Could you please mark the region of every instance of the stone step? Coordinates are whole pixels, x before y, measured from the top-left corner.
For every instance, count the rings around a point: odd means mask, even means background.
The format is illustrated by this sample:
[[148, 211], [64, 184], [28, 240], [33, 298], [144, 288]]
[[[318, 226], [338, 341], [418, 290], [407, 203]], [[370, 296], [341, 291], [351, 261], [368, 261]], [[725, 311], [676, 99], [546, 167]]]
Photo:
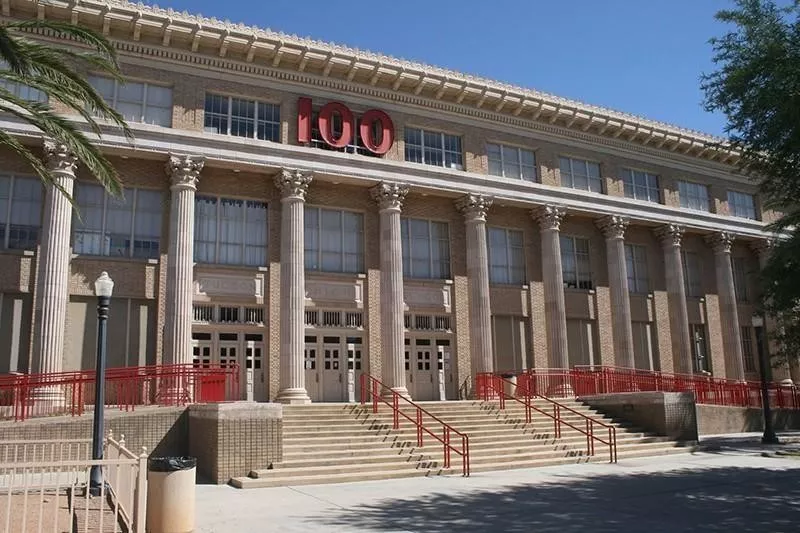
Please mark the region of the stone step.
[[430, 453], [408, 452], [404, 451], [400, 453], [388, 453], [384, 450], [376, 450], [374, 455], [348, 455], [344, 456], [327, 454], [305, 454], [289, 457], [285, 457], [283, 462], [273, 464], [273, 470], [283, 470], [289, 468], [295, 468], [334, 465], [346, 465], [353, 464], [368, 465], [373, 469], [376, 464], [402, 461], [404, 463], [416, 463], [422, 461], [440, 461]]
[[413, 453], [419, 448], [415, 443], [405, 442], [400, 444], [394, 443], [388, 443], [384, 445], [367, 446], [359, 448], [351, 447], [332, 449], [330, 447], [322, 448], [310, 448], [302, 445], [302, 443], [295, 444], [285, 447], [283, 457], [284, 461], [290, 461], [307, 459], [312, 460], [324, 458], [348, 458], [351, 462], [363, 457], [365, 459], [370, 457], [388, 455], [401, 455]]
[[376, 464], [352, 463], [348, 464], [314, 465], [277, 468], [251, 471], [248, 476], [252, 478], [287, 477], [305, 477], [326, 474], [330, 475], [348, 473], [368, 473], [376, 470], [384, 472], [402, 470], [432, 469], [437, 470], [441, 467], [438, 460], [434, 459], [427, 461], [403, 461], [396, 458]]
[[421, 469], [408, 469], [406, 470], [396, 470], [384, 471], [378, 470], [366, 472], [333, 474], [319, 474], [311, 476], [280, 476], [265, 478], [238, 477], [231, 480], [231, 486], [244, 489], [251, 488], [259, 488], [285, 486], [296, 486], [318, 484], [342, 483], [351, 482], [419, 477], [446, 474], [444, 470], [434, 473]]

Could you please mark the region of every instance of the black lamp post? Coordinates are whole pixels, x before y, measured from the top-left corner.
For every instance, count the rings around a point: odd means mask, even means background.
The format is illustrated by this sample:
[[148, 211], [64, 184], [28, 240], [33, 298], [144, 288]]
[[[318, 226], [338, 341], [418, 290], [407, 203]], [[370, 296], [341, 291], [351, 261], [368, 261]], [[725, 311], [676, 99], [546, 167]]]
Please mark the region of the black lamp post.
[[780, 442], [775, 433], [771, 416], [771, 412], [768, 385], [771, 373], [768, 370], [768, 364], [767, 360], [768, 354], [767, 340], [765, 335], [764, 318], [762, 315], [754, 315], [752, 321], [755, 331], [757, 346], [757, 350], [759, 365], [761, 391], [764, 422], [764, 432], [762, 438], [762, 444], [779, 444]]
[[[105, 270], [95, 282], [95, 291], [98, 298], [98, 318], [95, 384], [95, 396], [93, 422], [92, 447], [92, 460], [103, 460], [104, 415], [106, 352], [107, 324], [109, 307], [114, 283]], [[100, 495], [103, 485], [102, 467], [98, 465], [92, 465], [90, 476], [90, 494], [94, 496]]]

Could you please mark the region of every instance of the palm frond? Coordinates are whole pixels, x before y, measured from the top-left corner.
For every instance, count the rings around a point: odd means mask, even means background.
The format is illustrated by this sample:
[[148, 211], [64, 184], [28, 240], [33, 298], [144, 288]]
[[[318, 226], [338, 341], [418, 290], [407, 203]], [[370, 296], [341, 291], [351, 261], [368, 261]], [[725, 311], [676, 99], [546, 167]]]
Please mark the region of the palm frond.
[[117, 65], [117, 53], [111, 42], [102, 35], [94, 31], [84, 27], [65, 22], [32, 19], [28, 20], [17, 21], [6, 24], [5, 28], [12, 30], [26, 31], [42, 29], [48, 29], [59, 34], [59, 37], [67, 37], [92, 48], [98, 51], [114, 64]]

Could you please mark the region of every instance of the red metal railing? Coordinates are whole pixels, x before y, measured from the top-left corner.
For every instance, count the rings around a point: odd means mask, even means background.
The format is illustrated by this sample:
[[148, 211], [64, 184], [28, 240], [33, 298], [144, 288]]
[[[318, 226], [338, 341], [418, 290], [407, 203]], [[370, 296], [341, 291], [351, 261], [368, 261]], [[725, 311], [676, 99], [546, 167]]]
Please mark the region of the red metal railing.
[[[105, 376], [105, 405], [127, 411], [142, 405], [176, 406], [191, 403], [210, 403], [239, 399], [239, 365], [205, 365], [200, 367], [189, 364], [113, 368], [107, 370]], [[12, 374], [0, 375], [0, 419], [20, 421], [33, 417], [61, 415], [80, 416], [94, 400], [95, 376], [94, 370], [41, 374]]]
[[[612, 425], [592, 418], [578, 411], [536, 392], [529, 386], [537, 381], [524, 379], [515, 382], [495, 374], [484, 373], [476, 375], [476, 389], [483, 394], [480, 398], [486, 402], [498, 398], [501, 411], [505, 409], [505, 401], [510, 399], [519, 403], [525, 407], [525, 415], [526, 423], [531, 423], [533, 410], [553, 420], [555, 438], [562, 438], [562, 424], [586, 436], [587, 454], [591, 456], [595, 456], [595, 441], [608, 446], [610, 463], [617, 462], [617, 449], [616, 428]], [[562, 418], [562, 412], [574, 414], [584, 421], [584, 429]], [[552, 406], [552, 414], [534, 405], [534, 399], [538, 399]], [[595, 434], [595, 425], [604, 428], [608, 431], [607, 440]], [[513, 395], [506, 392], [506, 388], [516, 389]], [[570, 384], [561, 382], [560, 387], [565, 387]]]
[[[384, 403], [392, 409], [393, 421], [393, 429], [399, 429], [401, 417], [409, 421], [416, 427], [417, 445], [423, 447], [424, 434], [428, 434], [443, 445], [444, 468], [451, 468], [451, 453], [455, 453], [462, 457], [462, 471], [464, 476], [470, 476], [469, 439], [467, 435], [458, 431], [417, 404], [388, 387], [372, 376], [365, 374], [361, 374], [361, 404], [365, 405], [369, 400], [373, 406], [373, 412], [377, 414], [380, 403]], [[441, 436], [426, 426], [425, 416], [441, 427]], [[401, 402], [413, 408], [415, 413], [413, 417], [400, 408]], [[459, 448], [453, 444], [453, 436], [462, 443]], [[384, 396], [387, 392], [392, 400], [390, 401]]]

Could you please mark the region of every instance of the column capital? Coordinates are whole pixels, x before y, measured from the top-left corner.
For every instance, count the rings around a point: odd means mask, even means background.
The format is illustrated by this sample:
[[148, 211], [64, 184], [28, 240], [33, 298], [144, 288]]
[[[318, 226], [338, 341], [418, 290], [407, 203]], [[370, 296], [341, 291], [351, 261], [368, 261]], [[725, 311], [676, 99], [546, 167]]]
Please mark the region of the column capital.
[[204, 156], [170, 154], [166, 165], [165, 170], [171, 181], [171, 189], [176, 190], [188, 188], [195, 190], [200, 173], [204, 166], [205, 160]]
[[479, 194], [468, 194], [455, 201], [455, 206], [464, 216], [469, 221], [473, 220], [485, 222], [488, 211], [494, 201], [492, 197]]
[[409, 187], [405, 184], [393, 182], [387, 182], [383, 181], [370, 189], [370, 194], [372, 198], [378, 205], [380, 210], [392, 210], [401, 211], [405, 198], [409, 191]]
[[65, 144], [49, 139], [45, 139], [43, 143], [44, 151], [44, 159], [48, 170], [52, 172], [59, 171], [65, 174], [70, 174], [74, 177], [77, 167], [78, 158]]
[[561, 222], [566, 215], [566, 211], [563, 207], [556, 205], [549, 204], [534, 209], [531, 211], [531, 215], [540, 225], [542, 231], [547, 230], [554, 230], [559, 231]]
[[281, 191], [282, 199], [296, 199], [304, 201], [309, 187], [313, 179], [313, 172], [304, 170], [283, 168], [277, 175], [274, 181], [277, 188]]
[[601, 231], [606, 239], [624, 239], [624, 235], [630, 221], [627, 217], [616, 215], [609, 215], [596, 221], [596, 225]]
[[654, 233], [664, 247], [674, 246], [676, 247], [680, 247], [682, 243], [682, 238], [685, 231], [684, 227], [680, 225], [669, 223], [654, 229]]
[[772, 251], [775, 245], [775, 239], [771, 238], [766, 238], [753, 241], [750, 243], [750, 247], [753, 252], [757, 254], [759, 258], [768, 257]]
[[706, 236], [705, 241], [712, 246], [712, 248], [715, 254], [730, 254], [732, 245], [735, 239], [735, 235], [729, 232], [722, 231]]

